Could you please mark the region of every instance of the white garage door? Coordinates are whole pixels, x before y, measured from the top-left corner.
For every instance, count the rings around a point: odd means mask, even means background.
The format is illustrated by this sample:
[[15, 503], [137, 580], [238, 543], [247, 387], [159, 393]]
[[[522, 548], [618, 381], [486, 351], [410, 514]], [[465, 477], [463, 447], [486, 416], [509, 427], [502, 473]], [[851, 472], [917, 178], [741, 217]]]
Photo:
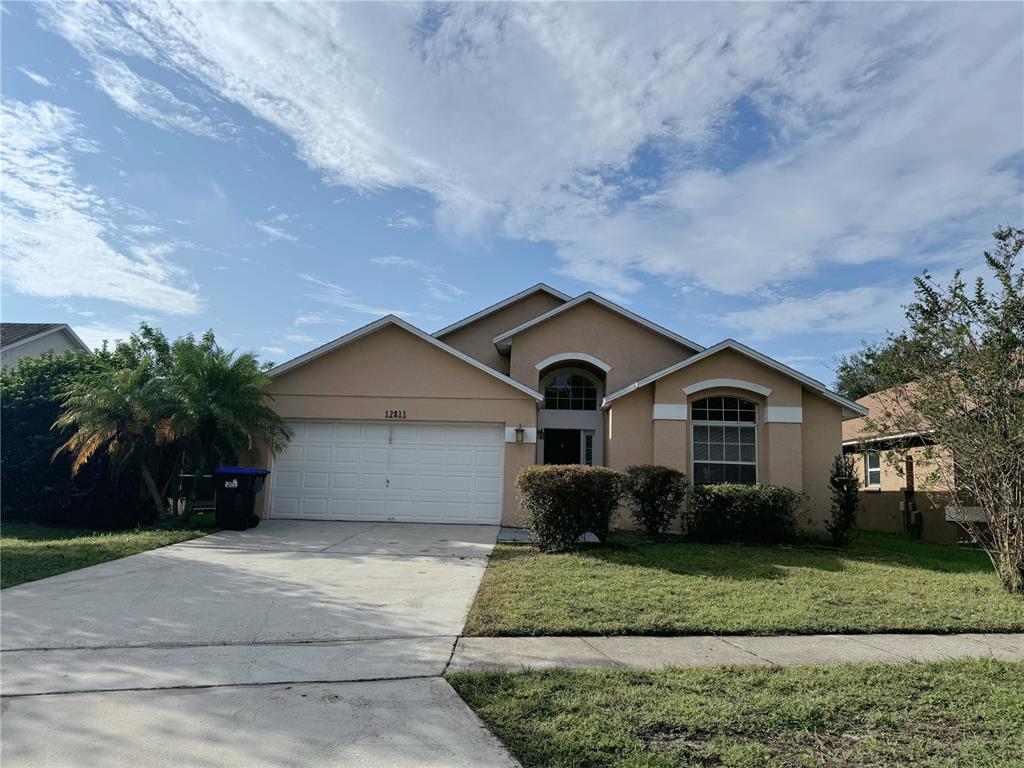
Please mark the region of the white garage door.
[[504, 427], [432, 423], [417, 424], [332, 421], [293, 421], [294, 436], [285, 453], [275, 459], [271, 481], [271, 517], [280, 518], [498, 524], [500, 518], [503, 473]]

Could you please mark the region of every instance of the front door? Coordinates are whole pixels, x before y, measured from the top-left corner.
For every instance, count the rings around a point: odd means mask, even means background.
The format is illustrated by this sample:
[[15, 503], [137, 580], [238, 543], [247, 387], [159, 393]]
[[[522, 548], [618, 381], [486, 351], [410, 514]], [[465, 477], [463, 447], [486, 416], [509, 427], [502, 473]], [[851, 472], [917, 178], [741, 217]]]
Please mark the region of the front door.
[[544, 428], [544, 442], [543, 447], [545, 464], [581, 464], [581, 431], [577, 429], [558, 429]]

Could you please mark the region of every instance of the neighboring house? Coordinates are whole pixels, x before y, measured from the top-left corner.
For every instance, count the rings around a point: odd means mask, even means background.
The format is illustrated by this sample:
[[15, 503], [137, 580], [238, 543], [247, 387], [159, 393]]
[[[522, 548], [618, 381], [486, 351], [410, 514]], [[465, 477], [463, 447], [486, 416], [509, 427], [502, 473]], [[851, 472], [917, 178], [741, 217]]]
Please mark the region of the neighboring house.
[[631, 464], [656, 463], [678, 467], [697, 483], [727, 481], [772, 483], [807, 492], [819, 523], [829, 514], [828, 466], [842, 448], [842, 420], [864, 415], [866, 409], [827, 389], [823, 384], [729, 338], [708, 349], [590, 292], [574, 298], [539, 284], [430, 335], [390, 315], [270, 370], [273, 406], [296, 430], [287, 452], [272, 461], [268, 488], [260, 500], [265, 516], [289, 518], [523, 524], [513, 485], [518, 470], [536, 463], [586, 463], [621, 469]]
[[69, 325], [56, 323], [1, 323], [0, 328], [0, 365], [6, 368], [16, 367], [19, 360], [25, 357], [38, 356], [50, 351], [60, 354], [67, 350], [81, 350], [91, 354], [90, 349], [74, 332]]
[[853, 455], [861, 486], [858, 525], [861, 529], [908, 533], [939, 544], [959, 541], [961, 529], [956, 523], [947, 520], [946, 508], [950, 489], [935, 479], [936, 462], [950, 460], [927, 434], [877, 434], [870, 429], [867, 422], [870, 417], [878, 418], [887, 410], [895, 407], [894, 390], [889, 389], [867, 395], [856, 402], [868, 410], [869, 415], [845, 421], [843, 425], [843, 452]]

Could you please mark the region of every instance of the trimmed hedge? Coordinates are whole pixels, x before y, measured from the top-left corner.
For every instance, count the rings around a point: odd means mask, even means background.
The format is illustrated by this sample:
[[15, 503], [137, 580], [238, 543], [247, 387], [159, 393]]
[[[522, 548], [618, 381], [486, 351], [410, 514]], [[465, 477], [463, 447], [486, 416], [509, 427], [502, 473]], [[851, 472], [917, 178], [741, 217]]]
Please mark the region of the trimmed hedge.
[[802, 494], [787, 488], [765, 484], [714, 484], [695, 486], [685, 519], [687, 532], [692, 538], [707, 542], [741, 541], [751, 543], [776, 543], [792, 541], [800, 537], [796, 514], [804, 498]]
[[671, 467], [656, 465], [635, 465], [625, 468], [623, 475], [623, 492], [626, 503], [630, 507], [634, 521], [650, 535], [657, 535], [665, 532], [675, 519], [679, 518], [687, 495], [687, 483], [684, 473]]
[[604, 467], [580, 465], [538, 465], [523, 468], [516, 477], [516, 485], [527, 526], [533, 530], [539, 547], [546, 552], [563, 551], [573, 548], [584, 533], [593, 533], [602, 543], [607, 540], [612, 516], [617, 508], [621, 494], [621, 473]]

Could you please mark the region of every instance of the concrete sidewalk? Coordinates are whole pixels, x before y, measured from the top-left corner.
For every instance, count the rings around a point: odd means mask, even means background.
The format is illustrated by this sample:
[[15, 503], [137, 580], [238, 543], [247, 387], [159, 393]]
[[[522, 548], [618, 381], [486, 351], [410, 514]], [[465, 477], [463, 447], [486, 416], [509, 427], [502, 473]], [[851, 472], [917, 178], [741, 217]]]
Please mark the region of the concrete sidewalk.
[[644, 637], [640, 636], [574, 637], [460, 637], [447, 672], [594, 667], [633, 667], [656, 668], [670, 666], [692, 667], [737, 664], [767, 665], [830, 664], [849, 662], [870, 662], [929, 661], [954, 658], [989, 656], [1001, 660], [1024, 661], [1024, 634], [968, 634], [946, 635], [912, 634], [865, 634], [752, 637], [735, 636]]

